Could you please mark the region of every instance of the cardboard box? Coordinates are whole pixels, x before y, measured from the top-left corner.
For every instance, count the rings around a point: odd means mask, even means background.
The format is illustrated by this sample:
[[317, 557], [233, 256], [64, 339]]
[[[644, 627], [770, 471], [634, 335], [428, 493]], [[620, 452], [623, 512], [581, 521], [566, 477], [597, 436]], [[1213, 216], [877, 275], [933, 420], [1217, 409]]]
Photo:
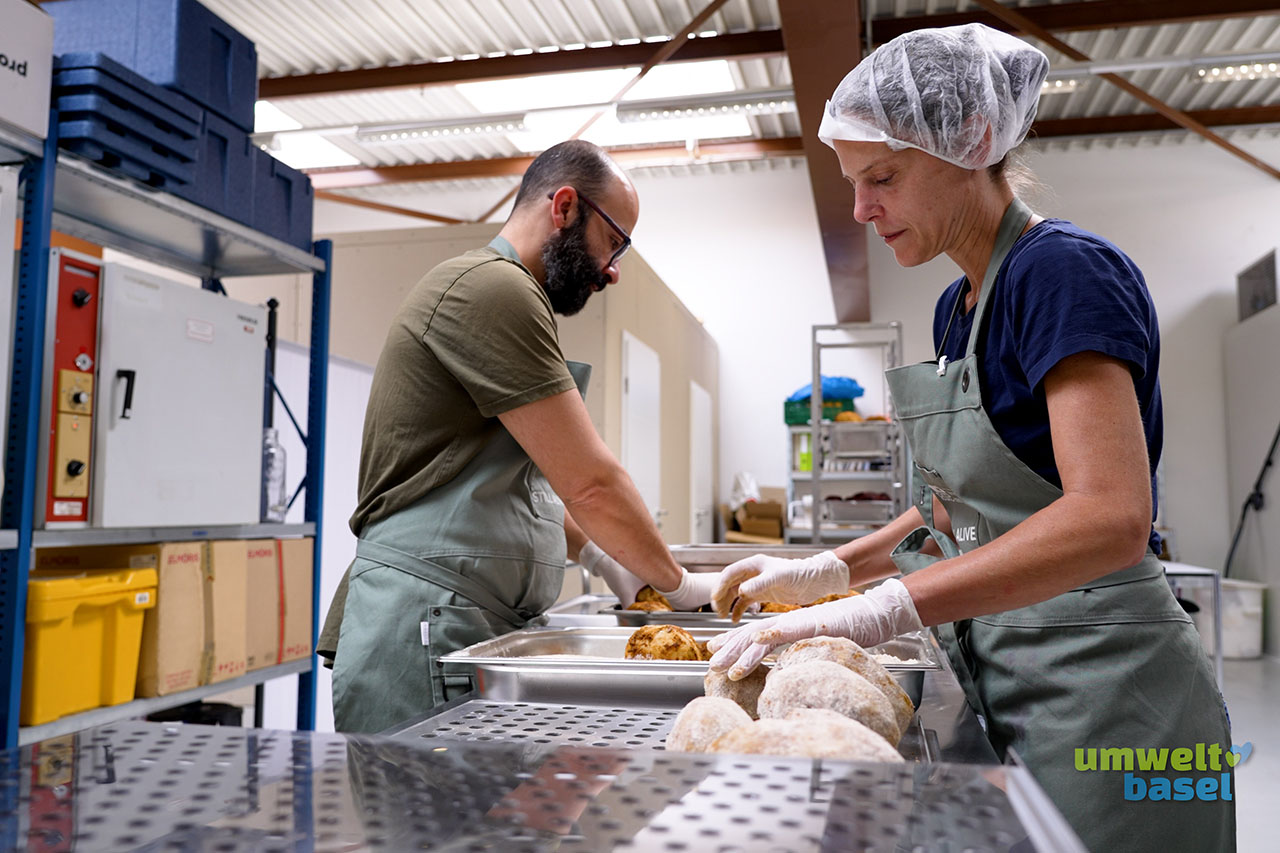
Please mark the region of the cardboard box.
[[247, 547], [246, 667], [249, 671], [276, 664], [279, 660], [282, 601], [278, 544], [276, 540], [248, 540]]
[[33, 569], [43, 572], [54, 571], [76, 572], [108, 568], [155, 568], [157, 572], [156, 606], [145, 613], [136, 691], [138, 697], [162, 696], [199, 686], [206, 645], [204, 569], [205, 542], [181, 542], [175, 543], [82, 547], [42, 548], [36, 551]]
[[204, 567], [205, 653], [201, 684], [211, 684], [237, 677], [246, 673], [246, 614], [248, 591], [248, 549], [244, 540], [223, 540], [204, 543], [206, 549]]
[[280, 663], [310, 656], [313, 650], [312, 610], [313, 606], [312, 582], [313, 570], [313, 538], [279, 540], [281, 593], [284, 604], [279, 657]]
[[53, 21], [49, 14], [24, 0], [0, 0], [0, 53], [0, 120], [42, 140], [48, 133], [54, 32]]
[[782, 538], [782, 523], [780, 519], [746, 517], [739, 520], [739, 527], [741, 532], [748, 535], [761, 537]]

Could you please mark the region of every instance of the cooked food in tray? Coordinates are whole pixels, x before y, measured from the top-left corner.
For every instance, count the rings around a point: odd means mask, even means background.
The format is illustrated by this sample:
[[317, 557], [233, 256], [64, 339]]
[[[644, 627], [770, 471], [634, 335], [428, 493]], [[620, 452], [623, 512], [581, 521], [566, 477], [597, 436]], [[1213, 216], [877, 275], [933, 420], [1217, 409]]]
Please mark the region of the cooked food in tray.
[[625, 652], [626, 659], [699, 661], [703, 659], [697, 641], [685, 629], [671, 625], [647, 625], [634, 632], [628, 640]]
[[[629, 612], [670, 613], [675, 612], [663, 595], [649, 586], [645, 586], [638, 593], [634, 603], [625, 607], [618, 605], [607, 608], [601, 612], [619, 615], [623, 624], [638, 624], [637, 619], [642, 620], [646, 617], [626, 616], [621, 615]], [[767, 602], [761, 605], [757, 615], [767, 615], [787, 612], [859, 594], [856, 590], [843, 594], [832, 594], [802, 605]], [[712, 609], [710, 605], [706, 605], [702, 610], [690, 612], [681, 612], [675, 617], [657, 617], [665, 621], [669, 618], [675, 618], [690, 624], [700, 624], [721, 619]]]
[[760, 667], [740, 682], [731, 681], [724, 675], [709, 670], [704, 680], [705, 696], [691, 700], [679, 714], [666, 741], [666, 748], [677, 751], [785, 755], [875, 761], [903, 761], [894, 748], [905, 732], [915, 711], [911, 701], [887, 670], [859, 645], [845, 638], [820, 637], [796, 642], [770, 668]]

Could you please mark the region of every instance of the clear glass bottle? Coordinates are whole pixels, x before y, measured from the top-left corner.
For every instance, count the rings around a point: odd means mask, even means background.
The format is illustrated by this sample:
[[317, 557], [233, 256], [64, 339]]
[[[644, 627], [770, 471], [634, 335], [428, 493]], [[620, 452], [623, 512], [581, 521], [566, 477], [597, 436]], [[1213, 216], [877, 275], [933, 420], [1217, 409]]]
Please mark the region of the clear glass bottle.
[[288, 497], [285, 473], [286, 469], [285, 451], [279, 440], [278, 431], [274, 428], [264, 428], [263, 437], [261, 520], [265, 522], [283, 523], [288, 506]]

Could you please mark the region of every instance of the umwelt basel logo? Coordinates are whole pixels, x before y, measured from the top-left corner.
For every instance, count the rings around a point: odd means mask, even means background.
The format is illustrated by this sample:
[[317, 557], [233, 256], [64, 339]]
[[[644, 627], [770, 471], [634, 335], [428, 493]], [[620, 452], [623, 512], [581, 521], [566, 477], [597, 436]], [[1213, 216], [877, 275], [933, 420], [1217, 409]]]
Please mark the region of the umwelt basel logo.
[[28, 62], [25, 60], [20, 61], [0, 51], [0, 69], [7, 69], [23, 77], [27, 77]]
[[1167, 748], [1076, 748], [1074, 760], [1075, 770], [1083, 772], [1114, 772], [1123, 774], [1123, 798], [1128, 801], [1194, 801], [1233, 800], [1231, 770], [1247, 760], [1253, 749], [1251, 741], [1241, 745], [1224, 746], [1218, 743], [1197, 743], [1189, 747]]

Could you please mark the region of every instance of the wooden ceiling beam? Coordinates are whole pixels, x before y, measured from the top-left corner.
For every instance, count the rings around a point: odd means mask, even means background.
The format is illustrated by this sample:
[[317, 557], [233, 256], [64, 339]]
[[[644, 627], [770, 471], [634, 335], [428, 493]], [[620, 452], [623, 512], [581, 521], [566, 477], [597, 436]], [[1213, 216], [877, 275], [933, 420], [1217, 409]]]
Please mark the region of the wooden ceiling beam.
[[852, 217], [852, 197], [834, 152], [816, 137], [826, 101], [842, 78], [861, 60], [862, 20], [861, 1], [833, 2], [829, 0], [785, 0], [778, 4], [785, 42], [794, 48], [788, 55], [801, 134], [832, 295], [836, 322], [866, 322], [871, 319], [870, 286], [866, 228]]
[[[1180, 126], [1159, 112], [1137, 114], [1036, 120], [1029, 134], [1029, 139], [1044, 139], [1064, 137], [1171, 130]], [[1242, 126], [1280, 123], [1280, 105], [1192, 111], [1185, 113], [1194, 120], [1207, 127]]]
[[[1087, 0], [1083, 2], [1018, 7], [1017, 12], [1045, 31], [1059, 32], [1122, 28], [1219, 19], [1280, 14], [1280, 3], [1275, 0], [1213, 0], [1212, 4], [1200, 0]], [[906, 32], [920, 28], [959, 25], [976, 22], [998, 29], [1023, 35], [1031, 34], [989, 12], [974, 9], [964, 12], [880, 19], [871, 24], [873, 43], [880, 44]]]
[[[399, 183], [522, 176], [534, 158], [530, 156], [424, 163], [376, 167], [349, 167], [306, 170], [316, 190], [321, 191]], [[803, 147], [798, 137], [701, 143], [696, 150], [696, 160], [720, 162], [738, 160], [803, 155]], [[671, 161], [687, 163], [690, 159], [690, 152], [685, 146], [656, 145], [609, 149], [610, 156], [622, 165], [632, 167]]]
[[[634, 44], [482, 58], [360, 69], [259, 79], [259, 97], [266, 99], [320, 95], [382, 88], [429, 86], [555, 73], [644, 65], [665, 42], [642, 42]], [[780, 30], [760, 30], [701, 38], [686, 39], [675, 62], [717, 59], [742, 59], [781, 54], [784, 48]]]

